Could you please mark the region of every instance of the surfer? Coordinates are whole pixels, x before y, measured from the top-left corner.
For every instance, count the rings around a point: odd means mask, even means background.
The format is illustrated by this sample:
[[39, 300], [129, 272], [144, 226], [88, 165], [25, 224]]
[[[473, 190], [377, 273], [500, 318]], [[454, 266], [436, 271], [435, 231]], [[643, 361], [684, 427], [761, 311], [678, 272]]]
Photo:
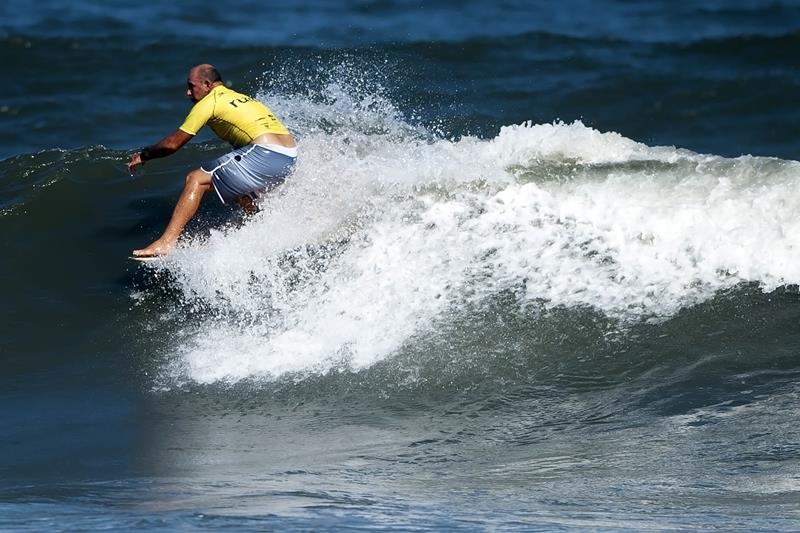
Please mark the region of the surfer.
[[259, 193], [270, 190], [284, 181], [295, 165], [297, 154], [297, 145], [291, 134], [264, 104], [248, 96], [236, 92], [225, 86], [217, 69], [208, 63], [192, 67], [188, 74], [186, 95], [191, 99], [194, 105], [183, 123], [178, 129], [158, 142], [133, 154], [127, 167], [131, 173], [147, 161], [168, 156], [179, 150], [207, 123], [217, 136], [234, 146], [233, 151], [205, 163], [187, 175], [185, 185], [163, 234], [147, 247], [133, 251], [134, 257], [148, 257], [166, 255], [174, 248], [184, 227], [197, 211], [204, 194], [214, 188], [223, 204], [234, 201], [249, 214], [257, 212], [254, 200]]

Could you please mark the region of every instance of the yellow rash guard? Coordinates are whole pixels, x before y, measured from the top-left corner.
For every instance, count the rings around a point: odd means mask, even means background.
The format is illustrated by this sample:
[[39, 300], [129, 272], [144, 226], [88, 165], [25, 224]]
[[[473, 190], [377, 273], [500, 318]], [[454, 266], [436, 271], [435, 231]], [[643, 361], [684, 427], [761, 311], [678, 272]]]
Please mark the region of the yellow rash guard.
[[265, 105], [254, 99], [234, 91], [222, 85], [217, 85], [207, 95], [194, 105], [180, 129], [191, 135], [195, 135], [206, 124], [222, 139], [228, 142], [235, 147], [241, 147], [251, 143], [256, 138], [265, 133], [282, 134], [289, 134], [288, 130]]

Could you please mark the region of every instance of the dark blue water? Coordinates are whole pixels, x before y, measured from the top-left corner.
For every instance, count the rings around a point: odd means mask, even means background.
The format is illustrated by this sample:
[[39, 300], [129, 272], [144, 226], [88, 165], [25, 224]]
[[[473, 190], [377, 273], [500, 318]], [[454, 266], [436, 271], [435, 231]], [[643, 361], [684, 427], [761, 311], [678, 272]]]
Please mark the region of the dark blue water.
[[[183, 1], [145, 6], [123, 2], [10, 2], [0, 5], [0, 42], [4, 79], [0, 99], [0, 214], [2, 302], [0, 315], [0, 530], [409, 530], [590, 531], [693, 530], [795, 531], [800, 528], [799, 329], [798, 183], [800, 4], [792, 1], [601, 2], [451, 2], [389, 1], [203, 4]], [[165, 261], [141, 266], [126, 257], [161, 234], [188, 171], [227, 149], [207, 131], [171, 158], [151, 162], [134, 178], [124, 168], [130, 153], [177, 129], [191, 106], [183, 94], [189, 66], [213, 62], [231, 86], [264, 100], [296, 135], [301, 149], [297, 172], [248, 219], [207, 197], [176, 251]]]

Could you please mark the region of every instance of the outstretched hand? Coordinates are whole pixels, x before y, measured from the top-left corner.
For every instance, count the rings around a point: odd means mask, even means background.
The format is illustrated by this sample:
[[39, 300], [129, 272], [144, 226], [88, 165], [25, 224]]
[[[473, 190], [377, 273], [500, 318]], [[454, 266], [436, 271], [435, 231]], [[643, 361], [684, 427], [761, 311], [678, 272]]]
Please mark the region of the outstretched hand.
[[132, 155], [130, 160], [127, 166], [130, 173], [133, 174], [136, 169], [144, 164], [144, 162], [141, 158], [141, 152], [137, 152]]

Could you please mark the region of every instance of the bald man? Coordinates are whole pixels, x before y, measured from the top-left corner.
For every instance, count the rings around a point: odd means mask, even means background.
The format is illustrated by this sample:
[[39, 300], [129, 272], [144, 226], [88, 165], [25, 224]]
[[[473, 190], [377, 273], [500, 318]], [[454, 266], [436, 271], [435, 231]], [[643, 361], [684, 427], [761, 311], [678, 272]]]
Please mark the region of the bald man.
[[147, 247], [133, 251], [133, 257], [149, 257], [166, 255], [174, 248], [184, 227], [197, 211], [204, 194], [213, 188], [223, 203], [235, 202], [249, 213], [257, 211], [253, 200], [258, 193], [269, 190], [282, 183], [291, 172], [296, 162], [297, 146], [291, 134], [265, 105], [254, 99], [225, 87], [219, 72], [212, 65], [202, 64], [192, 68], [188, 74], [186, 95], [195, 103], [184, 122], [177, 130], [160, 141], [133, 154], [127, 167], [131, 173], [148, 160], [168, 156], [179, 150], [207, 124], [217, 136], [231, 144], [234, 148], [232, 152], [205, 163], [187, 175], [185, 185], [164, 233]]

